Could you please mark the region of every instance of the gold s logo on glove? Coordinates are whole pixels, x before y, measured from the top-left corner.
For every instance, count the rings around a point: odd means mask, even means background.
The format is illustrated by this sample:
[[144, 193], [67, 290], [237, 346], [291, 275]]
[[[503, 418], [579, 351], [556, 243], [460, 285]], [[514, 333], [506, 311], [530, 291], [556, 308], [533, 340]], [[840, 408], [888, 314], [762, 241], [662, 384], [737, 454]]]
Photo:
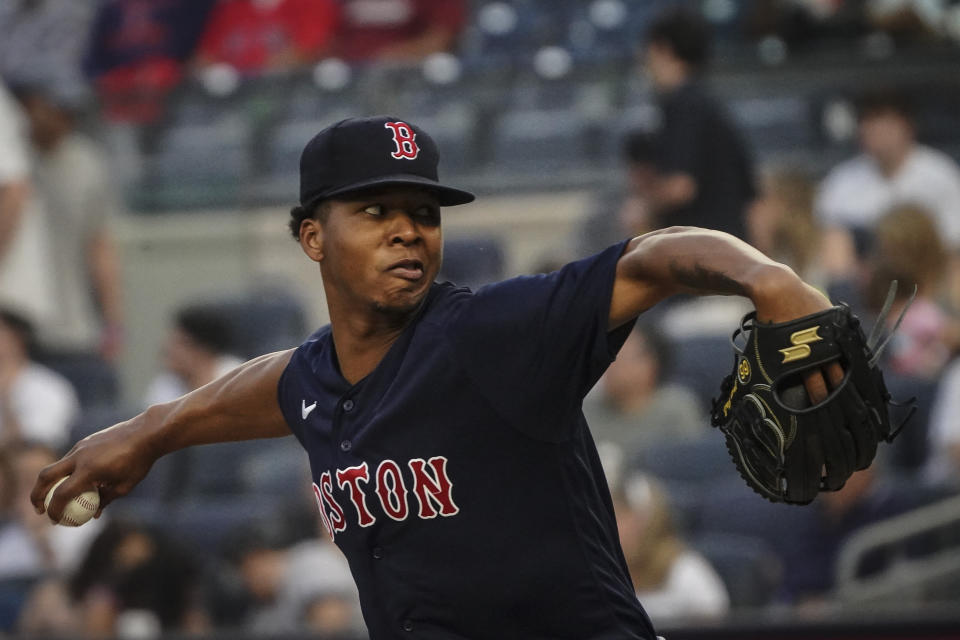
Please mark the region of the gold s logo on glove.
[[795, 332], [790, 335], [790, 341], [793, 346], [778, 350], [783, 356], [782, 364], [804, 359], [810, 356], [811, 350], [808, 344], [820, 341], [824, 338], [818, 335], [819, 325], [813, 327]]

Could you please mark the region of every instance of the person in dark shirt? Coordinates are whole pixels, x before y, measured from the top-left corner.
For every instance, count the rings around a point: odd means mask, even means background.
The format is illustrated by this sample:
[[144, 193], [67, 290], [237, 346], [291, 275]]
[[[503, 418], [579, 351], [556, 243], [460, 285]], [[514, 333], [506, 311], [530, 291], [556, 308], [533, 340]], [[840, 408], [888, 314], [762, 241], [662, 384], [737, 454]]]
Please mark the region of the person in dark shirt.
[[[49, 505], [49, 517], [58, 520], [69, 498], [92, 486], [100, 489], [101, 507], [133, 489], [160, 455], [195, 444], [294, 435], [309, 455], [316, 499], [326, 531], [348, 559], [371, 638], [496, 639], [562, 638], [654, 640], [655, 629], [637, 599], [620, 546], [611, 496], [582, 409], [583, 398], [615, 357], [640, 313], [677, 292], [738, 295], [752, 299], [762, 322], [781, 322], [830, 308], [829, 300], [790, 271], [727, 233], [679, 227], [628, 239], [549, 274], [517, 277], [472, 290], [436, 280], [442, 261], [441, 207], [470, 203], [474, 195], [438, 182], [439, 152], [422, 128], [390, 116], [345, 119], [317, 133], [301, 154], [300, 204], [291, 210], [289, 228], [307, 257], [318, 264], [331, 320], [299, 347], [259, 357], [187, 395], [81, 440], [65, 458], [41, 472], [30, 499], [42, 514], [46, 492], [66, 474]], [[813, 403], [827, 397], [827, 382], [819, 370], [806, 381]]]
[[756, 194], [752, 161], [744, 140], [718, 102], [705, 87], [702, 74], [709, 58], [710, 40], [709, 27], [700, 17], [685, 10], [670, 10], [652, 23], [646, 36], [645, 69], [657, 92], [662, 113], [661, 127], [657, 135], [658, 148], [655, 163], [660, 177], [647, 193], [655, 211], [655, 226], [688, 225], [724, 231], [741, 238], [745, 237], [744, 212]]

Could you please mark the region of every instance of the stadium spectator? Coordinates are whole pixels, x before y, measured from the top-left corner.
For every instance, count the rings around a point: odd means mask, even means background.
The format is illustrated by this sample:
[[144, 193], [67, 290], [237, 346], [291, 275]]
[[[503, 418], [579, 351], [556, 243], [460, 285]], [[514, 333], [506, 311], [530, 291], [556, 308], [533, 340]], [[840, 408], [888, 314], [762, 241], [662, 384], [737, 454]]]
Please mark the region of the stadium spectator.
[[221, 376], [242, 363], [241, 359], [229, 353], [232, 344], [229, 326], [225, 318], [217, 311], [198, 305], [186, 307], [178, 311], [163, 348], [163, 366], [165, 371], [152, 381], [146, 393], [145, 407], [171, 401]]
[[32, 342], [32, 329], [28, 321], [16, 313], [0, 307], [0, 444], [25, 440], [43, 443], [52, 449], [59, 450], [67, 443], [70, 427], [79, 414], [79, 404], [75, 392], [68, 381], [53, 371], [30, 360], [30, 346]]
[[960, 169], [948, 155], [917, 142], [911, 107], [906, 96], [897, 91], [883, 89], [866, 93], [858, 101], [860, 154], [840, 164], [831, 170], [821, 185], [815, 208], [822, 223], [841, 233], [859, 229], [872, 229], [882, 215], [896, 206], [904, 204], [916, 204], [931, 212], [937, 222], [940, 235], [952, 250], [960, 249]]
[[638, 324], [625, 343], [615, 360], [606, 371], [597, 390], [590, 394], [584, 404], [583, 410], [595, 439], [599, 442], [611, 442], [619, 446], [628, 458], [649, 444], [664, 440], [693, 439], [702, 435], [709, 424], [708, 418], [704, 415], [694, 394], [686, 388], [664, 383], [670, 365], [671, 345], [652, 325]]
[[719, 103], [705, 88], [702, 75], [708, 62], [710, 46], [710, 28], [700, 16], [685, 9], [672, 9], [655, 19], [646, 34], [645, 69], [657, 92], [662, 113], [662, 125], [657, 135], [656, 166], [658, 177], [646, 194], [653, 210], [654, 226], [689, 225], [721, 230], [745, 239], [744, 211], [755, 195], [752, 159], [743, 138]]
[[716, 616], [726, 613], [729, 607], [729, 597], [724, 583], [710, 564], [701, 554], [687, 547], [675, 532], [664, 489], [652, 478], [642, 474], [627, 477], [612, 488], [612, 492], [621, 544], [636, 592], [645, 609], [653, 619], [689, 617]]
[[945, 369], [938, 385], [936, 397], [931, 410], [929, 429], [927, 462], [923, 472], [926, 480], [933, 485], [943, 485], [960, 489], [960, 421], [957, 417], [960, 410], [960, 358], [955, 358]]
[[602, 192], [594, 201], [594, 209], [590, 211], [576, 232], [575, 241], [582, 255], [595, 253], [626, 237], [639, 235], [652, 229], [650, 206], [645, 194], [649, 192], [656, 179], [656, 171], [654, 163], [656, 141], [646, 132], [637, 131], [628, 134], [623, 143], [622, 154], [626, 164], [626, 188]]
[[334, 546], [322, 539], [305, 540], [290, 546], [285, 545], [276, 532], [268, 533], [262, 528], [254, 527], [237, 543], [231, 553], [251, 605], [245, 617], [245, 626], [255, 633], [308, 632], [337, 637], [353, 637], [364, 630], [359, 608], [359, 598], [345, 559]]
[[29, 121], [31, 138], [35, 152], [34, 175], [37, 190], [47, 206], [48, 233], [57, 309], [49, 321], [38, 327], [43, 348], [51, 351], [97, 353], [111, 360], [118, 356], [123, 326], [119, 267], [110, 229], [119, 212], [120, 202], [103, 152], [91, 139], [76, 130], [75, 117], [84, 104], [84, 97], [52, 84], [24, 86], [18, 93]]
[[865, 303], [868, 308], [876, 314], [881, 308], [892, 280], [897, 280], [900, 285], [890, 313], [887, 318], [888, 329], [892, 328], [916, 284], [917, 296], [905, 314], [902, 322], [884, 355], [891, 370], [901, 374], [928, 379], [936, 379], [949, 359], [956, 342], [954, 325], [936, 299], [948, 258], [947, 252], [932, 216], [923, 209], [915, 206], [900, 206], [885, 214], [876, 225], [873, 251], [869, 262], [869, 276], [866, 287]]
[[466, 3], [462, 0], [343, 0], [341, 21], [335, 44], [331, 50], [332, 55], [355, 61], [383, 60], [388, 61], [415, 61], [432, 53], [452, 50], [466, 21]]
[[98, 2], [77, 2], [73, 0], [6, 0], [0, 4], [0, 76], [10, 82], [20, 82], [37, 78], [53, 78], [60, 85], [75, 85], [83, 81], [81, 61], [88, 44], [91, 26], [97, 8]]
[[816, 187], [814, 180], [800, 169], [780, 168], [765, 173], [762, 178], [759, 196], [749, 207], [746, 220], [748, 241], [753, 245], [772, 258], [790, 266], [806, 281], [817, 286], [824, 286], [830, 278], [837, 275], [846, 277], [852, 267], [849, 261], [831, 262], [828, 249], [823, 246], [822, 232], [813, 214], [813, 205]]
[[199, 598], [199, 562], [169, 538], [147, 527], [129, 522], [114, 521], [107, 524], [92, 542], [81, 564], [70, 580], [70, 592], [80, 611], [80, 633], [87, 637], [157, 637], [161, 632], [200, 633], [209, 631], [208, 618]]
[[168, 92], [177, 85], [183, 74], [183, 63], [193, 53], [215, 0], [108, 0], [101, 7], [94, 24], [85, 65], [86, 73], [94, 80], [102, 98], [104, 115], [113, 120], [139, 122], [154, 122], [163, 113], [163, 101]]
[[6, 445], [3, 449], [13, 468], [13, 485], [12, 498], [0, 528], [0, 578], [38, 578], [48, 575], [65, 575], [78, 567], [88, 547], [106, 520], [96, 520], [83, 527], [76, 528], [54, 526], [49, 519], [35, 513], [29, 502], [29, 493], [33, 477], [57, 458], [55, 452], [44, 444], [22, 442]]
[[323, 50], [329, 47], [337, 24], [338, 8], [335, 0], [233, 0], [219, 3], [214, 9], [200, 42], [196, 62], [201, 68], [214, 64], [226, 64], [246, 75], [255, 75], [292, 68], [315, 61]]
[[49, 252], [45, 244], [45, 211], [32, 193], [27, 148], [19, 109], [4, 85], [0, 82], [0, 305], [17, 312], [34, 322], [45, 320], [53, 312], [52, 277], [49, 271]]

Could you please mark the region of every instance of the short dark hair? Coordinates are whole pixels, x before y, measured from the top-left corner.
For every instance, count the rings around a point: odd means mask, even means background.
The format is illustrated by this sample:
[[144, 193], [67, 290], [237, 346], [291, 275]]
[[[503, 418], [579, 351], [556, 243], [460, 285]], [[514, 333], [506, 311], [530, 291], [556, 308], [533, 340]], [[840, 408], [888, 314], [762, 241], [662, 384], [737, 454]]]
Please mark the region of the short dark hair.
[[290, 232], [295, 240], [299, 240], [300, 234], [300, 228], [303, 221], [309, 218], [315, 218], [323, 222], [330, 211], [330, 200], [321, 200], [308, 208], [301, 205], [297, 205], [292, 208], [290, 212], [291, 217], [288, 223]]
[[229, 352], [232, 347], [232, 334], [230, 325], [225, 316], [225, 312], [206, 305], [193, 305], [182, 308], [178, 311], [175, 318], [175, 326], [197, 344], [215, 354], [221, 354]]
[[855, 103], [858, 119], [862, 120], [869, 117], [894, 112], [912, 123], [914, 116], [914, 108], [909, 97], [902, 90], [890, 87], [868, 89], [856, 97]]
[[700, 14], [683, 7], [677, 7], [664, 11], [651, 23], [646, 33], [646, 44], [666, 45], [675, 56], [695, 69], [702, 69], [708, 61], [711, 48], [711, 32], [708, 24]]

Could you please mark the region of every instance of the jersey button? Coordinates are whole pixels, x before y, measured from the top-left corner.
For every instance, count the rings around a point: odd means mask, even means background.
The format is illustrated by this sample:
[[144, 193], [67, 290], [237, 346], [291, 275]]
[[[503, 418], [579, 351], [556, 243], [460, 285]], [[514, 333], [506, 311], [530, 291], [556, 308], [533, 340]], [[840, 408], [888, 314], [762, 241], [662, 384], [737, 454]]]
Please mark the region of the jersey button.
[[402, 629], [407, 632], [412, 632], [414, 629], [414, 625], [412, 621], [408, 619], [403, 621]]
[[349, 452], [352, 448], [352, 444], [350, 440], [345, 440], [340, 443], [340, 447], [341, 451], [345, 452]]
[[382, 559], [383, 555], [383, 550], [382, 548], [378, 546], [379, 547], [374, 547], [372, 550], [372, 555], [374, 559]]
[[353, 399], [348, 399], [342, 403], [342, 407], [345, 412], [351, 412], [355, 407], [355, 403]]

